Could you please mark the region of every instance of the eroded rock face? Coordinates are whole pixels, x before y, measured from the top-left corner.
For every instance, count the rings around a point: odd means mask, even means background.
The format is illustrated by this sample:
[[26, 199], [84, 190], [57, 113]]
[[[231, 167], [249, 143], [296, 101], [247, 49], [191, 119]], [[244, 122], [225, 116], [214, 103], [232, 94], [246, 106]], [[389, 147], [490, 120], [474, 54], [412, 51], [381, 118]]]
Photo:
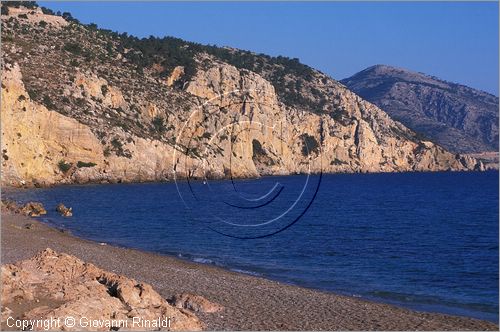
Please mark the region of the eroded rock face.
[[9, 158], [3, 163], [2, 183], [17, 186], [27, 183], [38, 183], [47, 185], [59, 182], [65, 182], [65, 173], [58, 166], [61, 161], [70, 162], [80, 160], [92, 160], [99, 164], [103, 163], [103, 153], [101, 144], [88, 127], [72, 119], [53, 111], [49, 111], [46, 107], [32, 101], [25, 89], [19, 66], [6, 67], [2, 74], [2, 80], [3, 84], [1, 113], [2, 147], [4, 153]]
[[[102, 270], [92, 264], [86, 263], [73, 256], [65, 254], [59, 254], [50, 249], [46, 249], [30, 259], [17, 263], [2, 266], [2, 324], [10, 316], [20, 317], [24, 319], [65, 318], [69, 316], [74, 317], [77, 323], [73, 328], [64, 327], [65, 330], [111, 330], [106, 326], [90, 328], [79, 323], [80, 318], [84, 317], [84, 321], [93, 320], [121, 322], [120, 329], [148, 330], [148, 328], [134, 326], [132, 318], [150, 320], [170, 318], [170, 330], [201, 330], [203, 326], [196, 316], [187, 311], [182, 311], [168, 304], [150, 285], [137, 282], [131, 279]], [[21, 313], [18, 308], [28, 308]]]

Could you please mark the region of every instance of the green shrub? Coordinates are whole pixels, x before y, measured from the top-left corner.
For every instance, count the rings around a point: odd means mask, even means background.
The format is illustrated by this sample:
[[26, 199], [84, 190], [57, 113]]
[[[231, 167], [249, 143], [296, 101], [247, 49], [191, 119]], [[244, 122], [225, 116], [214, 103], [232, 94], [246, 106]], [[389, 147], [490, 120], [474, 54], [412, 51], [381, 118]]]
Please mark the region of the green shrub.
[[117, 156], [126, 157], [130, 159], [132, 156], [132, 155], [129, 150], [123, 148], [123, 143], [116, 137], [111, 140], [111, 144], [115, 153]]
[[54, 103], [52, 102], [51, 98], [47, 95], [45, 95], [42, 102], [43, 102], [44, 105], [49, 109], [55, 109], [56, 107]]
[[116, 149], [122, 149], [123, 145], [119, 140], [118, 138], [113, 138], [111, 142], [112, 146]]
[[68, 42], [63, 46], [63, 50], [67, 51], [76, 55], [80, 55], [82, 53], [82, 49], [80, 45], [77, 43], [72, 42]]
[[50, 9], [45, 7], [41, 7], [41, 9], [43, 13], [44, 14], [51, 15], [55, 15], [55, 13]]
[[92, 167], [96, 166], [96, 163], [90, 162], [86, 162], [78, 161], [77, 163], [77, 167], [80, 168], [88, 167]]
[[161, 116], [157, 116], [153, 118], [152, 123], [154, 130], [160, 134], [166, 131], [165, 121], [164, 118], [160, 117]]
[[34, 9], [38, 7], [36, 1], [10, 1], [8, 2], [4, 2], [3, 5], [6, 6], [18, 8], [21, 6], [22, 6], [28, 9]]
[[71, 163], [67, 163], [63, 160], [60, 160], [58, 164], [59, 169], [64, 173], [65, 173], [71, 169], [72, 165]]

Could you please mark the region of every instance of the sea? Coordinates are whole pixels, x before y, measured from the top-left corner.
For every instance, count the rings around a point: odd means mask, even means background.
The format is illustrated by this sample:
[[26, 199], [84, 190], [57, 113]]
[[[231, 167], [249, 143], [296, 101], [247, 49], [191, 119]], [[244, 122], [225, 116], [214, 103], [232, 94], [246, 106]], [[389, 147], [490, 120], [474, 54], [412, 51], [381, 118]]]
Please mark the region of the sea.
[[[39, 219], [53, 227], [69, 230], [75, 236], [100, 242], [167, 255], [295, 285], [397, 305], [416, 310], [460, 315], [498, 322], [499, 302], [499, 177], [496, 171], [482, 172], [451, 172], [372, 174], [329, 174], [299, 175], [238, 180], [181, 180], [159, 183], [87, 185], [67, 185], [50, 188], [4, 190], [3, 196], [22, 202], [31, 200], [42, 201], [49, 213]], [[61, 202], [73, 209], [73, 217], [62, 218], [54, 209]]]

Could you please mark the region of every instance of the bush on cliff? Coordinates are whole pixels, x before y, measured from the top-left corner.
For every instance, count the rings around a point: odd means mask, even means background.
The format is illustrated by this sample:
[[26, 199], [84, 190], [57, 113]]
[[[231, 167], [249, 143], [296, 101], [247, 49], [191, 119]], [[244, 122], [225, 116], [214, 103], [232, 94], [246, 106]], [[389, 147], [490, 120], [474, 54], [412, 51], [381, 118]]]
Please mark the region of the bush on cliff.
[[63, 160], [60, 160], [58, 164], [59, 169], [64, 173], [68, 172], [71, 168], [72, 164], [71, 163], [67, 163]]
[[78, 161], [77, 163], [77, 167], [79, 168], [92, 167], [96, 166], [96, 163], [90, 162], [86, 162]]

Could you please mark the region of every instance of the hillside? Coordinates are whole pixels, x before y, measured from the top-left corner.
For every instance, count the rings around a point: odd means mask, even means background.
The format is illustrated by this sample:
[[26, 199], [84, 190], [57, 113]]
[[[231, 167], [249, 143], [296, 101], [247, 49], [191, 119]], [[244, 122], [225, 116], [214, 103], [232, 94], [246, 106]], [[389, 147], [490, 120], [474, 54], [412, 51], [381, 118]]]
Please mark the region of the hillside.
[[423, 141], [413, 132], [329, 77], [293, 59], [268, 56], [240, 50], [195, 44], [169, 37], [140, 39], [79, 23], [67, 13], [57, 16], [47, 9], [10, 6], [2, 11], [2, 183], [10, 185], [46, 185], [62, 183], [156, 181], [185, 176], [219, 178], [314, 172], [389, 172], [481, 169], [482, 165], [473, 158], [452, 154], [428, 141]]
[[499, 100], [496, 96], [458, 84], [448, 82], [422, 74], [388, 66], [378, 65], [366, 69], [341, 82], [360, 96], [381, 108], [394, 119], [447, 149], [459, 153], [477, 153], [498, 151], [498, 130]]

